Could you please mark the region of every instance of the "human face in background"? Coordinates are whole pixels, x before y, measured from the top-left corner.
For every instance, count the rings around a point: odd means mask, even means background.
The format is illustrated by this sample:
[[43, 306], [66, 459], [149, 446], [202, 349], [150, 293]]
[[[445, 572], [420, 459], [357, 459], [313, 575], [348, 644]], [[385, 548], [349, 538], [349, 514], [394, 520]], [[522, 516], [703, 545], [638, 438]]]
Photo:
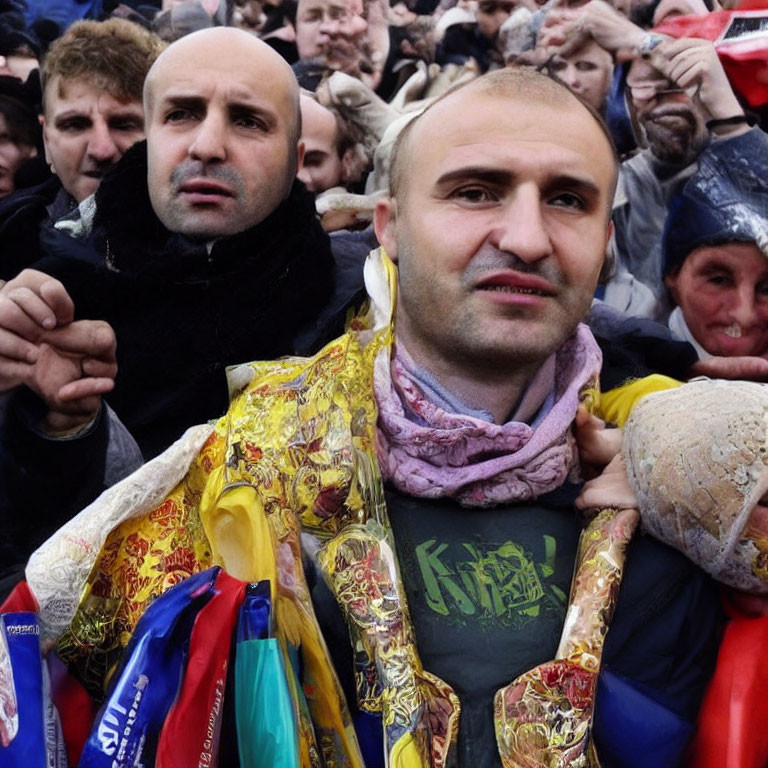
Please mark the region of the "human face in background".
[[488, 39], [492, 41], [496, 40], [500, 27], [518, 7], [528, 7], [530, 3], [520, 0], [479, 0], [475, 13], [479, 31]]
[[705, 4], [703, 0], [661, 0], [654, 12], [652, 22], [654, 26], [658, 26], [663, 22], [672, 18], [680, 16], [698, 16], [707, 15], [710, 11]]
[[160, 57], [149, 74], [146, 90], [147, 116], [148, 185], [153, 209], [167, 229], [204, 241], [244, 231], [265, 219], [288, 194], [297, 169], [298, 149], [298, 86], [288, 65], [268, 46], [242, 30], [221, 27], [193, 34], [173, 44]]
[[24, 160], [35, 155], [37, 151], [35, 147], [13, 141], [8, 125], [4, 116], [0, 113], [0, 198], [4, 197], [14, 191], [14, 175]]
[[754, 243], [734, 243], [714, 246], [701, 247], [689, 254], [676, 274], [667, 276], [665, 281], [675, 302], [681, 309], [687, 325], [697, 342], [710, 354], [720, 356], [765, 355], [768, 351], [768, 261]]
[[434, 367], [469, 366], [480, 370], [514, 368], [520, 364], [539, 365], [572, 333], [590, 305], [604, 257], [609, 231], [608, 212], [617, 170], [613, 152], [598, 125], [579, 103], [550, 104], [489, 94], [469, 87], [440, 102], [416, 123], [406, 146], [409, 172], [395, 201], [383, 201], [376, 207], [376, 236], [400, 268], [396, 325], [399, 338], [421, 358], [442, 361]]
[[144, 138], [143, 108], [140, 101], [119, 99], [95, 84], [79, 79], [65, 80], [55, 77], [47, 86], [44, 98], [43, 135], [47, 160], [69, 194], [79, 202], [95, 192], [103, 176], [134, 143]]
[[697, 157], [709, 139], [703, 115], [700, 110], [694, 106], [689, 95], [675, 85], [643, 59], [637, 59], [632, 62], [627, 79], [627, 83], [632, 110], [652, 153], [659, 159], [670, 163], [687, 164]]
[[334, 114], [323, 106], [307, 96], [301, 96], [302, 130], [301, 139], [304, 145], [303, 164], [297, 175], [310, 191], [318, 193], [339, 185], [342, 178], [342, 162], [337, 150], [338, 128]]
[[563, 80], [573, 92], [579, 95], [598, 111], [602, 111], [610, 86], [613, 73], [613, 61], [611, 55], [594, 42], [590, 42], [585, 46], [567, 57], [555, 56], [548, 66], [549, 71]]
[[333, 70], [338, 70], [354, 74], [359, 68], [362, 41], [368, 25], [363, 15], [363, 6], [361, 0], [300, 0], [297, 10], [296, 25], [296, 42], [300, 60], [315, 60]]

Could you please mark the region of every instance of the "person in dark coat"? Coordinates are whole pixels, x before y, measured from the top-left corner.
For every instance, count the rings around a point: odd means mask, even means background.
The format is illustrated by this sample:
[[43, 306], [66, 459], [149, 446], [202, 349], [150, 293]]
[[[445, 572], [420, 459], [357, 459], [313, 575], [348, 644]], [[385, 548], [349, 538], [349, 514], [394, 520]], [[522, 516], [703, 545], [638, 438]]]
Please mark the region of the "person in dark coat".
[[[276, 357], [293, 351], [295, 338], [306, 325], [313, 326], [331, 295], [334, 270], [329, 241], [315, 214], [312, 195], [295, 178], [301, 155], [298, 85], [288, 65], [272, 49], [249, 34], [230, 28], [215, 28], [190, 35], [168, 47], [149, 74], [146, 87], [147, 141], [127, 153], [98, 188], [92, 227], [78, 239], [54, 230], [45, 239], [46, 256], [0, 291], [0, 389], [12, 392], [1, 440], [4, 501], [0, 501], [0, 524], [6, 532], [0, 562], [17, 576], [29, 553], [88, 499], [89, 478], [97, 477], [96, 490], [120, 476], [110, 469], [104, 432], [112, 423], [101, 401], [102, 394], [136, 439], [145, 459], [156, 454], [181, 435], [186, 427], [217, 416], [228, 404], [224, 368], [247, 359]], [[42, 470], [48, 490], [62, 483], [55, 506], [36, 480]]]

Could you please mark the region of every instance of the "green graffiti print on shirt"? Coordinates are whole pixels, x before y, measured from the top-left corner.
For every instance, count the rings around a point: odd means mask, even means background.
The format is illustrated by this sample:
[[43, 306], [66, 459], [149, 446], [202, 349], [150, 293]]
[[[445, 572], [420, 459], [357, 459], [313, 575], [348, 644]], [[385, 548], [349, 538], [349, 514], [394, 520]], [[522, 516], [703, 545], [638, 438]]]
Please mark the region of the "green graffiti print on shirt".
[[561, 613], [566, 603], [566, 594], [550, 580], [555, 570], [556, 540], [552, 536], [544, 535], [544, 561], [536, 562], [533, 556], [517, 543], [510, 541], [500, 545], [469, 543], [449, 546], [434, 539], [427, 540], [417, 546], [415, 552], [425, 592], [426, 603], [432, 611], [452, 619], [458, 624], [465, 625], [469, 619], [475, 624], [489, 622], [496, 626], [500, 623], [513, 629], [519, 629], [545, 612], [555, 611]]

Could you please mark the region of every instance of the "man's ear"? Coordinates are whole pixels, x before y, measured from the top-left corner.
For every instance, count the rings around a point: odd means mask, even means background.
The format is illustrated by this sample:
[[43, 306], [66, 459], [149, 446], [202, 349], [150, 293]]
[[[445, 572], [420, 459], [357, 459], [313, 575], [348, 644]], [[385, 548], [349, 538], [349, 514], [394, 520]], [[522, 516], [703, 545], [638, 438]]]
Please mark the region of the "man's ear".
[[679, 297], [678, 285], [679, 269], [673, 273], [671, 273], [664, 277], [664, 282], [676, 306], [680, 304]]
[[345, 185], [359, 181], [370, 163], [364, 149], [361, 143], [357, 143], [346, 149], [341, 158], [341, 182]]
[[394, 198], [386, 197], [377, 201], [374, 211], [374, 231], [379, 242], [393, 262], [397, 263], [396, 215], [396, 202]]
[[608, 226], [606, 231], [605, 246], [605, 251], [607, 252], [609, 244], [614, 233], [614, 229], [615, 229], [613, 221], [609, 219]]
[[43, 139], [43, 143], [46, 163], [50, 166], [53, 172], [55, 173], [48, 149], [47, 145], [46, 134], [46, 127], [44, 114], [39, 114], [38, 117], [39, 122], [42, 128]]
[[614, 233], [614, 227], [613, 222], [609, 220], [606, 232], [605, 244], [603, 251], [604, 256], [602, 262], [598, 276], [598, 285], [603, 285], [608, 283], [613, 273], [613, 269], [615, 264], [615, 253], [610, 247], [611, 240]]
[[203, 8], [207, 15], [214, 18], [219, 8], [220, 0], [200, 0], [200, 4]]
[[305, 143], [300, 140], [297, 146], [297, 165], [296, 172], [297, 174], [302, 170], [303, 166], [303, 162], [305, 154]]

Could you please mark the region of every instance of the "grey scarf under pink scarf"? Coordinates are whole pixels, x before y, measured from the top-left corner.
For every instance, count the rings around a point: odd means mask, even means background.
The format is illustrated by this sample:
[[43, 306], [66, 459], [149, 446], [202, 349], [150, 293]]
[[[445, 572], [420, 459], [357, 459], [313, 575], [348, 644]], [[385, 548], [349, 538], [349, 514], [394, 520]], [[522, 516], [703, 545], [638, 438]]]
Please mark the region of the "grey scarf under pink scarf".
[[583, 388], [596, 387], [602, 360], [601, 352], [587, 326], [580, 325], [555, 355], [554, 404], [535, 428], [525, 423], [514, 421], [499, 425], [470, 416], [449, 413], [428, 400], [405, 365], [397, 347], [389, 365], [385, 357], [377, 361], [374, 374], [374, 391], [379, 411], [377, 448], [383, 478], [401, 491], [417, 497], [433, 498], [452, 497], [465, 506], [481, 507], [533, 499], [565, 483], [576, 461], [576, 450], [571, 428]]

